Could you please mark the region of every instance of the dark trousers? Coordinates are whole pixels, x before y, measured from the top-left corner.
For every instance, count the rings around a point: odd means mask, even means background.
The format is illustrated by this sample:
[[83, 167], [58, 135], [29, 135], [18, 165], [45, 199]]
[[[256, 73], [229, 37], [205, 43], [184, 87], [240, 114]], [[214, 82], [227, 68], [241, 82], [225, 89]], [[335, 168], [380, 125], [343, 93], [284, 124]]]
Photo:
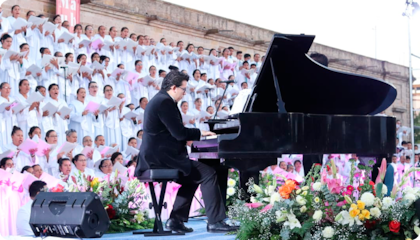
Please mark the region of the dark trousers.
[[176, 197], [172, 212], [170, 217], [176, 219], [187, 222], [192, 201], [197, 188], [201, 183], [201, 191], [202, 193], [209, 224], [213, 224], [226, 218], [224, 202], [219, 187], [216, 172], [213, 168], [197, 161], [191, 161], [191, 173], [185, 177], [181, 175], [177, 182], [182, 185], [179, 189]]
[[313, 165], [314, 164], [318, 163], [322, 165], [322, 163], [323, 155], [303, 155], [303, 164], [305, 176], [310, 171]]

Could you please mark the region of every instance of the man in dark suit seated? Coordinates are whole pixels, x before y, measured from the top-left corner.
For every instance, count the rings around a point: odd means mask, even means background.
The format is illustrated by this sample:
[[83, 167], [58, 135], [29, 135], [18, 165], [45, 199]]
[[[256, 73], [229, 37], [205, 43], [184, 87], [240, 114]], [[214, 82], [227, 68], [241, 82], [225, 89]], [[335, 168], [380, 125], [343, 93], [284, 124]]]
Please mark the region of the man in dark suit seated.
[[215, 134], [208, 131], [201, 131], [195, 128], [188, 128], [184, 127], [181, 115], [177, 106], [177, 102], [181, 100], [186, 93], [189, 76], [180, 72], [176, 68], [166, 75], [162, 83], [161, 89], [148, 104], [145, 110], [143, 127], [144, 133], [136, 170], [136, 176], [138, 176], [147, 169], [178, 169], [180, 172], [180, 177], [176, 182], [182, 185], [178, 192], [170, 217], [166, 224], [166, 228], [178, 232], [191, 232], [194, 230], [183, 225], [188, 219], [191, 203], [197, 187], [201, 184], [201, 189], [208, 219], [207, 232], [228, 232], [237, 230], [237, 227], [228, 225], [223, 221], [226, 217], [222, 196], [220, 191], [216, 174], [214, 169], [202, 163], [190, 160], [186, 148], [186, 143], [191, 144], [190, 141], [199, 140], [201, 136], [209, 136]]

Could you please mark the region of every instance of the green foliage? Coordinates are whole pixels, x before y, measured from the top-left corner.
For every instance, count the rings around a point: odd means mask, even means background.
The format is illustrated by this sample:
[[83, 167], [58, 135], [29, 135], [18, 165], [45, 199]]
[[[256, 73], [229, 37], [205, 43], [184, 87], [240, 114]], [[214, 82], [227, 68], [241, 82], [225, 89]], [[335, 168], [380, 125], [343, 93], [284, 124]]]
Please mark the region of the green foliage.
[[[414, 142], [416, 143], [420, 143], [420, 129], [416, 128], [414, 128]], [[414, 126], [420, 126], [420, 114], [416, 113], [414, 115]]]
[[126, 219], [111, 219], [111, 224], [109, 228], [107, 233], [121, 233], [129, 231], [147, 229], [153, 229], [154, 223], [154, 219], [148, 219], [140, 223], [127, 221]]

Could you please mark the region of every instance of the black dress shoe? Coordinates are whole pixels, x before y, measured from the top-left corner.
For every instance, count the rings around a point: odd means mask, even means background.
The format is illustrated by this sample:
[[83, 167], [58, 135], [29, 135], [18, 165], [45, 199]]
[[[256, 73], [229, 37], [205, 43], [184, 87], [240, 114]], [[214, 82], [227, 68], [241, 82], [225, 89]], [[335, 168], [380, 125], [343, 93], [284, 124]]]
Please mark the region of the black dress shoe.
[[165, 227], [170, 230], [173, 231], [180, 233], [186, 233], [193, 232], [193, 229], [191, 228], [186, 227], [182, 221], [173, 218], [169, 218], [166, 223]]
[[231, 226], [227, 224], [224, 221], [220, 221], [213, 224], [208, 224], [207, 227], [207, 231], [211, 233], [220, 233], [233, 232], [239, 230], [239, 226]]

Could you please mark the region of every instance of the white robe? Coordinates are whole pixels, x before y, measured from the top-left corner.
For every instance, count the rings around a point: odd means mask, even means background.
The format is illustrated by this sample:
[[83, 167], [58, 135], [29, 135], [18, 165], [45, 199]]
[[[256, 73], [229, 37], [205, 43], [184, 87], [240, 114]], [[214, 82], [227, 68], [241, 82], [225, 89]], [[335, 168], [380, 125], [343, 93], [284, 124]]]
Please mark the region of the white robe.
[[[3, 144], [7, 144], [12, 143], [11, 135], [13, 128], [13, 126], [17, 126], [17, 124], [16, 115], [12, 113], [12, 109], [8, 110], [10, 111], [5, 111], [1, 113], [0, 114], [0, 142]], [[8, 100], [0, 96], [0, 104], [7, 102], [11, 103], [12, 102], [16, 100], [10, 96]]]
[[[50, 130], [55, 130], [58, 136], [58, 145], [61, 146], [65, 141], [65, 133], [68, 129], [69, 120], [65, 120], [61, 118], [57, 113], [55, 116], [51, 116], [51, 117], [47, 116], [42, 118], [42, 121], [43, 129], [45, 133]], [[44, 101], [44, 105], [50, 102], [60, 109], [63, 105], [64, 106], [68, 107], [67, 103], [62, 99], [55, 100], [50, 97], [46, 97]]]
[[[104, 114], [102, 113], [100, 113], [96, 119], [97, 120], [93, 121], [94, 131], [94, 135], [95, 137], [99, 135], [104, 135]], [[99, 104], [104, 100], [102, 99], [104, 98], [96, 96], [96, 97], [87, 94], [85, 100], [85, 101], [87, 104], [92, 101]]]
[[[121, 133], [120, 123], [119, 116], [119, 110], [118, 108], [114, 110], [110, 112], [109, 111], [106, 117], [104, 114], [104, 135], [106, 142], [106, 143], [110, 145], [115, 143], [119, 145], [120, 147], [122, 142], [121, 138], [122, 134]], [[102, 104], [106, 105], [107, 104], [109, 100], [105, 98], [102, 100]]]
[[18, 146], [16, 146], [12, 143], [8, 143], [10, 144], [2, 145], [2, 151], [3, 153], [9, 150], [11, 150], [15, 152], [15, 153], [12, 158], [15, 166], [16, 171], [21, 172], [22, 168], [26, 166], [32, 166], [35, 164], [37, 164], [37, 160], [36, 158], [32, 159], [30, 155], [22, 151], [21, 150], [17, 156], [16, 155]]
[[0, 83], [5, 82], [9, 83], [10, 87], [12, 88], [10, 93], [12, 97], [16, 96], [18, 93], [18, 85], [21, 78], [20, 74], [21, 66], [20, 68], [20, 63], [17, 61], [10, 61], [10, 59], [2, 59], [0, 66]]
[[26, 40], [30, 48], [29, 58], [34, 60], [35, 61], [36, 59], [40, 59], [41, 57], [40, 49], [41, 47], [43, 37], [39, 29], [38, 28], [34, 28], [33, 31], [31, 28], [27, 28], [26, 36]]
[[96, 121], [96, 117], [93, 114], [89, 113], [86, 115], [82, 116], [82, 114], [86, 107], [88, 103], [85, 99], [85, 103], [83, 103], [78, 100], [73, 100], [69, 107], [73, 109], [70, 115], [70, 121], [69, 128], [72, 129], [76, 130], [76, 131], [78, 135], [78, 140], [77, 140], [79, 144], [83, 144], [83, 139], [85, 136], [89, 136], [93, 139], [95, 138], [95, 134], [94, 130], [95, 130], [93, 123]]
[[64, 32], [68, 32], [67, 28], [61, 27], [61, 29], [57, 28], [54, 31], [56, 39], [55, 40], [55, 50], [56, 52], [60, 52], [64, 55], [63, 56], [67, 53], [74, 53], [74, 51], [72, 43], [66, 43], [64, 42], [58, 43], [58, 41], [61, 36]]
[[35, 90], [37, 86], [42, 84], [42, 79], [39, 77], [34, 77], [31, 72], [31, 74], [26, 76], [27, 69], [33, 64], [35, 63], [35, 61], [35, 59], [31, 59], [29, 56], [28, 59], [23, 58], [23, 62], [21, 67], [20, 69], [20, 73], [21, 79], [27, 79], [29, 83], [30, 87], [30, 93], [36, 92], [35, 91]]
[[[11, 50], [18, 52], [20, 52], [19, 47], [21, 44], [26, 43], [26, 38], [25, 40], [24, 32], [21, 32], [21, 33], [13, 35], [13, 40], [11, 48]], [[13, 33], [17, 30], [19, 29], [13, 29], [13, 25], [17, 19], [12, 16], [10, 16], [7, 18], [13, 30]], [[25, 21], [27, 20], [22, 19]]]
[[[28, 133], [30, 128], [35, 126], [39, 126], [38, 118], [40, 117], [41, 113], [35, 108], [30, 111], [29, 110], [30, 106], [27, 106], [22, 112], [18, 113], [16, 113], [16, 117], [18, 126], [22, 129], [24, 137], [26, 138], [28, 137]], [[16, 98], [17, 101], [21, 103], [27, 103], [27, 99], [22, 95], [18, 94]]]

